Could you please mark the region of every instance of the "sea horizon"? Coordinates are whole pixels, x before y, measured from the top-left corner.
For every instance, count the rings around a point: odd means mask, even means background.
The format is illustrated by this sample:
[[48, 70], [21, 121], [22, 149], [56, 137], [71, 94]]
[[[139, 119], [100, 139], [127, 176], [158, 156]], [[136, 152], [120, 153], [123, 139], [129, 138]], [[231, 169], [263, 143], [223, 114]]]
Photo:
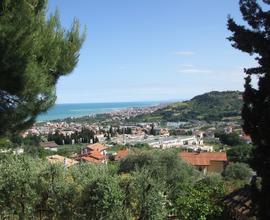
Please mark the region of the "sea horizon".
[[42, 122], [54, 120], [58, 120], [72, 117], [76, 118], [78, 117], [89, 116], [97, 114], [107, 113], [121, 110], [131, 108], [141, 108], [153, 106], [156, 106], [160, 104], [176, 102], [177, 101], [147, 101], [125, 102], [108, 102], [86, 103], [60, 103], [56, 104], [45, 113], [42, 114], [37, 117], [37, 122]]

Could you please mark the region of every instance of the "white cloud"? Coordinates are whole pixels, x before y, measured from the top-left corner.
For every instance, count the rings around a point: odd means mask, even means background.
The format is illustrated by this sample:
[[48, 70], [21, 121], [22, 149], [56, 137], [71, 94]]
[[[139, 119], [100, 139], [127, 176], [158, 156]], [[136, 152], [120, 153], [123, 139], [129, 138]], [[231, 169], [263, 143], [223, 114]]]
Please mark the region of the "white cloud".
[[195, 54], [195, 52], [191, 51], [177, 51], [173, 54], [183, 56], [190, 56]]
[[211, 73], [214, 71], [202, 69], [198, 69], [192, 68], [194, 69], [187, 69], [179, 70], [178, 73]]

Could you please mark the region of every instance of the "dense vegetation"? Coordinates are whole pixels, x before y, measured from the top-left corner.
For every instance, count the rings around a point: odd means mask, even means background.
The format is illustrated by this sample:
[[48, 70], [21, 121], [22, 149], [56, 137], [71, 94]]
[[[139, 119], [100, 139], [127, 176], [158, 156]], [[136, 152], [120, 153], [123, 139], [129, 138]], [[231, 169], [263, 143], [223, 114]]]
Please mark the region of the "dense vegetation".
[[232, 46], [250, 55], [254, 56], [257, 63], [256, 67], [245, 69], [246, 76], [245, 81], [245, 88], [243, 96], [244, 103], [242, 113], [243, 123], [243, 128], [246, 133], [250, 135], [253, 143], [255, 145], [251, 159], [251, 166], [262, 180], [262, 184], [261, 189], [257, 189], [253, 191], [254, 204], [258, 205], [258, 215], [259, 219], [270, 219], [270, 159], [270, 134], [269, 136], [270, 128], [270, 101], [270, 49], [269, 51], [270, 40], [269, 36], [270, 30], [270, 1], [268, 0], [259, 1], [255, 0], [240, 0], [240, 8], [243, 19], [247, 25], [238, 24], [231, 18], [228, 19], [228, 29], [232, 32], [232, 36], [228, 38], [232, 42]]
[[21, 156], [3, 154], [0, 163], [0, 219], [8, 219], [114, 219], [164, 219], [169, 216], [184, 220], [203, 219], [222, 219], [224, 215], [224, 208], [221, 200], [227, 191], [227, 185], [231, 185], [230, 179], [242, 181], [247, 178], [249, 174], [243, 171], [242, 167], [236, 166], [226, 172], [225, 178], [218, 174], [204, 175], [182, 161], [173, 151], [167, 150], [162, 151], [151, 150], [149, 151], [140, 151], [132, 154], [120, 162], [112, 162], [107, 165], [98, 165], [82, 164], [67, 168], [61, 165], [52, 165], [45, 161], [25, 155]]
[[189, 101], [180, 102], [169, 105], [150, 114], [140, 115], [130, 120], [135, 121], [147, 122], [162, 121], [181, 121], [196, 120], [215, 121], [219, 121], [229, 119], [232, 117], [239, 117], [241, 112], [242, 102], [242, 93], [237, 91], [215, 92], [206, 93], [195, 97]]
[[55, 103], [56, 97], [55, 87], [58, 80], [61, 76], [66, 75], [71, 72], [77, 64], [79, 53], [84, 37], [80, 35], [79, 24], [76, 20], [69, 31], [61, 27], [58, 13], [47, 17], [47, 0], [22, 0], [18, 1], [2, 0], [0, 3], [0, 28], [1, 32], [0, 39], [0, 128], [0, 136], [11, 134], [18, 132], [32, 125], [35, 121], [38, 114], [45, 111]]

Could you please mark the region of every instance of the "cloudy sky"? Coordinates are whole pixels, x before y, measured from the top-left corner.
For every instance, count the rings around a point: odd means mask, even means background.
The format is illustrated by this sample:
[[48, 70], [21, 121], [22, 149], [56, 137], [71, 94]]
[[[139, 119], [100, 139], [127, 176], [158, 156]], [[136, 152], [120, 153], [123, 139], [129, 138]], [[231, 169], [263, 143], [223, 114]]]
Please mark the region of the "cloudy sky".
[[242, 22], [237, 0], [217, 1], [213, 0], [80, 0], [50, 0], [48, 13], [58, 8], [63, 26], [69, 28], [74, 17], [78, 18], [82, 26], [87, 26], [87, 38], [82, 48], [79, 62], [73, 73], [60, 79], [57, 86], [58, 103], [116, 102], [121, 101], [154, 101], [187, 99], [205, 92], [215, 90], [243, 90], [243, 68], [256, 64], [250, 56], [232, 48], [227, 38], [230, 34], [226, 27], [226, 21], [229, 14], [239, 22]]

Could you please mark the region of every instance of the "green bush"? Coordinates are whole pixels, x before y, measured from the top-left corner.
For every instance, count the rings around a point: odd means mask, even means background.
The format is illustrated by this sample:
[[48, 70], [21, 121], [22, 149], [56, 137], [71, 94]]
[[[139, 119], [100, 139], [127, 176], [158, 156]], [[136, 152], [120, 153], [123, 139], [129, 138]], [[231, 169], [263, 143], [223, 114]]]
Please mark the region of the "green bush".
[[230, 163], [226, 168], [224, 172], [224, 176], [226, 180], [241, 180], [248, 181], [251, 177], [251, 173], [252, 171], [248, 165], [249, 164], [241, 163], [235, 162], [237, 163]]

